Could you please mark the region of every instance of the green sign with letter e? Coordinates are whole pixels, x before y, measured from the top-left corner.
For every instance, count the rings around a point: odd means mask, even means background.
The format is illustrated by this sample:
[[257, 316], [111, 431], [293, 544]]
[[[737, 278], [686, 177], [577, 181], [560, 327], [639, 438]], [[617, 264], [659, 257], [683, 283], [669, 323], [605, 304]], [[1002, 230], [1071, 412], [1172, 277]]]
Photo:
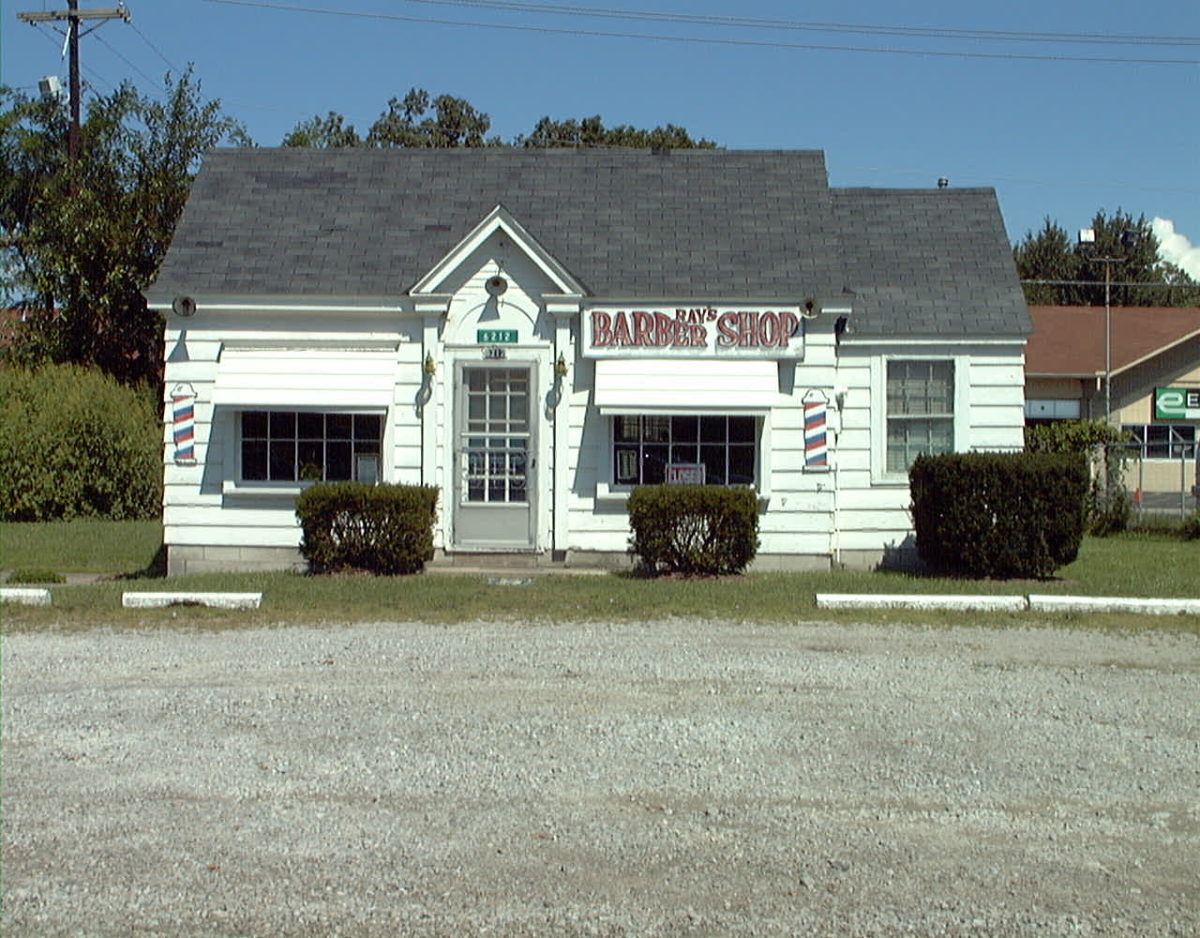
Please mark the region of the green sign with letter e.
[[1200, 388], [1155, 388], [1155, 420], [1200, 420]]

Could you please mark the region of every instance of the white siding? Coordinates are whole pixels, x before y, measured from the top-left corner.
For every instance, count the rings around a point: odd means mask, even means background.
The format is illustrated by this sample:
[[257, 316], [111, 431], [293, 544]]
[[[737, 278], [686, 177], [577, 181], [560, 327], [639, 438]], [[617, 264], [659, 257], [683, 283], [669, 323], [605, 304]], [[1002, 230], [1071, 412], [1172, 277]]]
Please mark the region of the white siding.
[[[383, 475], [389, 481], [419, 481], [420, 441], [413, 400], [421, 381], [421, 357], [414, 324], [387, 313], [360, 314], [334, 310], [317, 319], [306, 313], [201, 312], [181, 331], [173, 318], [167, 332], [164, 416], [164, 538], [167, 545], [209, 545], [235, 547], [295, 547], [300, 541], [293, 503], [300, 486], [285, 486], [274, 494], [250, 487], [238, 491], [238, 412], [257, 400], [259, 408], [321, 407], [328, 410], [385, 409]], [[175, 463], [170, 408], [170, 389], [183, 383], [195, 390], [195, 464]], [[214, 403], [219, 382], [231, 403]], [[234, 367], [223, 374], [222, 349]], [[247, 367], [250, 362], [274, 366], [256, 370]]]

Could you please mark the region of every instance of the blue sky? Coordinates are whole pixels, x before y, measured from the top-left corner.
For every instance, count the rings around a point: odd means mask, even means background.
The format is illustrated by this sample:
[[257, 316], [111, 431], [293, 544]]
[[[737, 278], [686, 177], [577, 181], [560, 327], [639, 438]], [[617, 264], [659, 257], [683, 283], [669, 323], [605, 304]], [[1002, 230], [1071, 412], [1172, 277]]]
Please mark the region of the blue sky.
[[[675, 123], [730, 148], [822, 148], [834, 186], [927, 187], [944, 175], [952, 186], [994, 186], [1013, 241], [1050, 216], [1073, 233], [1102, 208], [1162, 219], [1160, 237], [1176, 234], [1173, 259], [1200, 273], [1200, 246], [1200, 8], [1195, 0], [955, 3], [933, 0], [787, 3], [780, 0], [526, 0], [272, 0], [238, 3], [209, 0], [127, 0], [133, 23], [110, 22], [82, 41], [84, 78], [102, 94], [127, 78], [149, 93], [160, 90], [162, 73], [194, 63], [205, 96], [218, 99], [260, 145], [275, 145], [299, 120], [335, 109], [364, 132], [390, 99], [414, 86], [462, 97], [492, 117], [492, 131], [507, 139], [531, 129], [538, 119], [602, 115], [607, 125]], [[67, 73], [57, 33], [17, 21], [17, 12], [64, 9], [66, 0], [3, 0], [0, 81], [34, 92], [40, 76]], [[588, 9], [664, 14], [664, 20], [554, 12]], [[946, 30], [1018, 33], [1020, 41], [973, 38]], [[880, 27], [929, 27], [939, 35], [884, 34]], [[867, 31], [797, 29], [801, 23], [872, 27]], [[854, 51], [865, 48], [957, 53], [943, 56]], [[786, 20], [764, 29], [734, 24], [733, 19]], [[113, 7], [117, 0], [81, 0], [83, 7]], [[1078, 61], [1085, 58], [1152, 59], [1157, 62]], [[1170, 37], [1118, 43], [1113, 36]], [[679, 16], [714, 18], [711, 22], [680, 22]], [[1081, 33], [1110, 41], [1080, 42]]]

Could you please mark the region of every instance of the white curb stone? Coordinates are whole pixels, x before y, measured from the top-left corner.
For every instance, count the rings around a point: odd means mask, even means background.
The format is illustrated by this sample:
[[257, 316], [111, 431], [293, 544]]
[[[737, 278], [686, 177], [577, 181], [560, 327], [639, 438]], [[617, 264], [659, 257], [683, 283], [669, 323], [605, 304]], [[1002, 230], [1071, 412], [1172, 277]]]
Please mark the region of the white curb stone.
[[52, 604], [51, 594], [49, 590], [44, 588], [32, 588], [0, 587], [0, 602], [30, 605], [38, 605], [47, 606]]
[[979, 611], [1023, 611], [1028, 608], [1026, 597], [1017, 595], [931, 595], [909, 594], [816, 594], [816, 604], [818, 608], [836, 609], [879, 608], [901, 608], [934, 610], [941, 609]]
[[246, 609], [259, 608], [262, 598], [262, 593], [172, 592], [124, 592], [122, 598], [122, 605], [127, 608], [162, 608], [174, 605], [198, 605], [216, 608], [233, 609]]
[[1125, 597], [1090, 597], [1043, 595], [1029, 595], [1030, 610], [1039, 611], [1070, 612], [1121, 612], [1151, 614], [1187, 614], [1200, 615], [1200, 599], [1129, 598]]

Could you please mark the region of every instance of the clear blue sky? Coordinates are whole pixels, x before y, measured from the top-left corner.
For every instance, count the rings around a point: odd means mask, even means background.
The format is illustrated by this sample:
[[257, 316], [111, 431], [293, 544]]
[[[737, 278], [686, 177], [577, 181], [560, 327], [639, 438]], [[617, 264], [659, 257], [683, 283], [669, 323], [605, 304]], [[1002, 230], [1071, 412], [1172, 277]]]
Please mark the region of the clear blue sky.
[[[492, 117], [492, 131], [507, 139], [529, 130], [540, 117], [569, 118], [600, 114], [608, 125], [677, 123], [728, 148], [822, 148], [834, 186], [926, 187], [945, 175], [953, 186], [995, 186], [1013, 241], [1049, 216], [1074, 233], [1100, 208], [1166, 219], [1194, 245], [1200, 245], [1200, 5], [1196, 0], [1056, 0], [1009, 0], [1005, 3], [751, 0], [526, 0], [271, 0], [245, 4], [206, 0], [127, 0], [133, 23], [110, 22], [82, 41], [84, 75], [91, 88], [104, 93], [126, 78], [148, 93], [160, 90], [162, 73], [194, 63], [205, 96], [218, 99], [260, 145], [275, 145], [299, 120], [337, 110], [364, 132], [389, 101], [414, 86], [462, 97]], [[67, 73], [57, 33], [18, 21], [16, 12], [65, 9], [66, 0], [2, 0], [0, 81], [33, 92], [41, 75]], [[919, 50], [988, 56], [886, 54], [855, 49]], [[1017, 33], [1019, 41], [970, 37], [959, 30]], [[873, 28], [866, 31], [821, 31], [795, 26], [815, 23]], [[600, 10], [663, 14], [663, 20], [595, 15]], [[1078, 61], [1086, 58], [1181, 60], [1192, 64]], [[749, 19], [785, 21], [763, 29], [738, 24]], [[113, 7], [118, 0], [81, 0], [82, 7]], [[938, 35], [914, 35], [914, 26], [938, 30]], [[1200, 276], [1200, 251], [1194, 251], [1193, 275]], [[1118, 44], [1113, 36], [1143, 37]]]

